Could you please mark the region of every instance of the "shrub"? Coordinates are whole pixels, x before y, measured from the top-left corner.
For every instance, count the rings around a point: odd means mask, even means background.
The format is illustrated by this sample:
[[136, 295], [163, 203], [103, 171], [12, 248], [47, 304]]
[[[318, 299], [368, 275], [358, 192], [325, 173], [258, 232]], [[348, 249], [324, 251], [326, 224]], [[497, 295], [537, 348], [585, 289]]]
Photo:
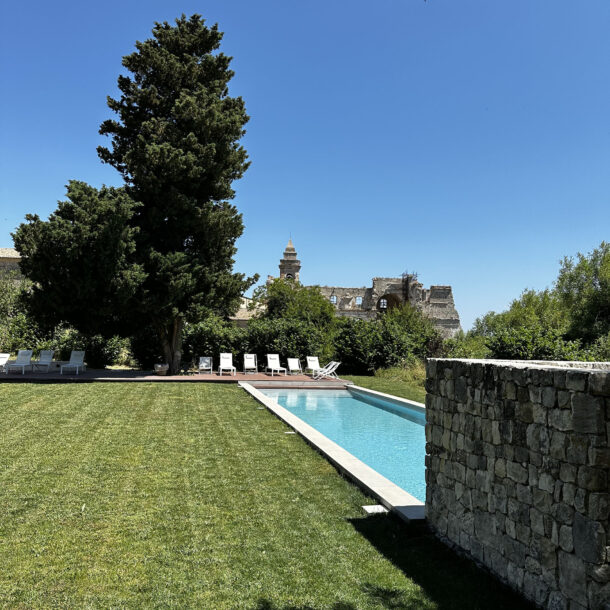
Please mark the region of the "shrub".
[[431, 322], [417, 309], [409, 305], [405, 305], [393, 309], [373, 321], [345, 318], [338, 319], [335, 327], [334, 342], [334, 357], [342, 362], [342, 370], [356, 374], [371, 374], [378, 369], [407, 365], [418, 359], [442, 354], [443, 346], [442, 338]]
[[579, 341], [566, 341], [557, 330], [534, 327], [523, 327], [518, 329], [509, 328], [500, 331], [488, 338], [486, 343], [490, 351], [490, 357], [502, 359], [537, 360], [576, 360], [582, 357]]
[[445, 340], [444, 345], [445, 355], [450, 358], [468, 358], [483, 359], [489, 357], [491, 351], [487, 346], [485, 337], [480, 335], [476, 335], [470, 332], [469, 333], [459, 332], [452, 338]]
[[336, 323], [333, 343], [334, 347], [334, 358], [342, 363], [342, 371], [354, 374], [372, 374], [376, 369], [381, 367], [381, 359], [378, 350], [381, 343], [381, 324], [377, 321], [366, 321], [358, 319], [339, 318]]
[[245, 351], [246, 337], [246, 331], [213, 315], [200, 322], [186, 325], [183, 340], [183, 362], [196, 363], [199, 356], [212, 356], [216, 361], [220, 353], [232, 353], [236, 356]]
[[37, 343], [36, 350], [51, 349], [55, 350], [54, 358], [58, 360], [68, 360], [72, 350], [82, 350], [86, 351], [85, 360], [90, 368], [101, 368], [116, 363], [123, 353], [128, 349], [129, 341], [117, 336], [109, 338], [105, 338], [100, 335], [88, 336], [70, 327], [61, 326], [56, 328], [51, 337]]
[[278, 353], [282, 359], [293, 357], [303, 360], [308, 356], [318, 355], [323, 362], [330, 354], [328, 335], [324, 330], [311, 323], [294, 319], [259, 319], [250, 321], [248, 326], [247, 341], [247, 352], [257, 354], [259, 362], [264, 362], [268, 353]]

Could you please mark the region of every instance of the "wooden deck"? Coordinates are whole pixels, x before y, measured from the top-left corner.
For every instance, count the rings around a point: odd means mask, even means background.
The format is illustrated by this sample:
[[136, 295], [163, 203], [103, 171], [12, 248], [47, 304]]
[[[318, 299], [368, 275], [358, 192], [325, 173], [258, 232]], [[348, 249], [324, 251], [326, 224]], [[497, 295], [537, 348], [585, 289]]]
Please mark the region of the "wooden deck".
[[233, 375], [226, 373], [221, 376], [217, 373], [192, 373], [170, 376], [157, 375], [150, 371], [141, 371], [126, 369], [90, 369], [77, 375], [71, 372], [60, 375], [58, 371], [42, 372], [26, 372], [23, 376], [20, 372], [0, 373], [0, 383], [58, 383], [117, 382], [140, 382], [221, 383], [234, 383], [243, 382], [267, 385], [313, 386], [328, 385], [344, 386], [347, 382], [343, 380], [327, 380], [317, 381], [306, 375], [274, 375], [262, 373], [252, 373], [248, 374], [240, 373]]

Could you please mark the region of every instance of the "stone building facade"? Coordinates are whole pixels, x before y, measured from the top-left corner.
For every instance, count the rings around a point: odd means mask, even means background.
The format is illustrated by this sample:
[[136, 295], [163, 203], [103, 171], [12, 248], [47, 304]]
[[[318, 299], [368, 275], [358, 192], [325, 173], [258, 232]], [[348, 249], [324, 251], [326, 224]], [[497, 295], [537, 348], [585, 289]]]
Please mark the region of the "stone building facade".
[[20, 272], [19, 266], [20, 256], [17, 250], [13, 248], [0, 248], [0, 272], [5, 271], [13, 271]]
[[556, 610], [609, 609], [610, 601], [610, 363], [508, 361], [432, 359], [427, 361], [426, 402], [426, 518], [431, 528], [444, 541], [466, 553], [540, 607]]
[[[451, 285], [434, 285], [425, 289], [414, 274], [405, 274], [401, 277], [379, 277], [373, 278], [371, 287], [320, 286], [321, 293], [335, 306], [337, 315], [367, 320], [374, 319], [378, 313], [386, 311], [400, 304], [410, 303], [431, 319], [444, 337], [453, 337], [461, 328], [459, 315], [455, 307]], [[290, 240], [279, 263], [280, 277], [298, 279], [301, 265], [292, 241]]]

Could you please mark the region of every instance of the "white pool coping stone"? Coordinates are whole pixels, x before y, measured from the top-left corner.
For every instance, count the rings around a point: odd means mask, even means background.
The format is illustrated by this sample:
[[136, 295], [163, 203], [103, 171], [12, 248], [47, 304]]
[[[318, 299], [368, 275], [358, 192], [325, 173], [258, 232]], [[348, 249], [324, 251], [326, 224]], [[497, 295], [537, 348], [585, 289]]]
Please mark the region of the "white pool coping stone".
[[[294, 430], [321, 453], [340, 471], [355, 481], [358, 485], [380, 501], [383, 505], [406, 521], [415, 520], [423, 520], [425, 516], [425, 504], [383, 476], [282, 406], [249, 383], [245, 382], [239, 382], [240, 386], [265, 407]], [[424, 405], [379, 392], [353, 385], [348, 387], [367, 394], [374, 395], [411, 408], [425, 409]]]

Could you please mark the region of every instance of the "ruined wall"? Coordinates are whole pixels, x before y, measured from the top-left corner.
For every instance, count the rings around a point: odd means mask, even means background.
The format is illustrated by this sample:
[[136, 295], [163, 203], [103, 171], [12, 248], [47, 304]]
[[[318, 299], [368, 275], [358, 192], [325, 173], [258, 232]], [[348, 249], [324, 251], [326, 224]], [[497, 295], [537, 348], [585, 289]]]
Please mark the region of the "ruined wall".
[[610, 530], [609, 526], [610, 414], [610, 363], [554, 363], [435, 359], [427, 362], [426, 435], [427, 444], [426, 471], [427, 490], [426, 515], [431, 528], [442, 539], [481, 562], [505, 582], [542, 607], [555, 609], [610, 608]]
[[8, 271], [13, 272], [20, 272], [19, 266], [20, 256], [16, 250], [12, 248], [0, 248], [0, 272]]
[[[407, 286], [403, 283], [403, 278], [373, 278], [371, 288], [357, 287], [321, 286], [320, 291], [327, 298], [335, 297], [337, 314], [341, 316], [370, 320], [375, 319], [379, 310], [378, 303], [380, 298], [386, 298], [389, 308], [395, 305], [408, 302], [419, 309], [430, 319], [445, 338], [454, 336], [461, 328], [459, 315], [455, 307], [451, 286], [432, 286], [428, 289], [424, 289], [414, 276], [408, 276]], [[362, 299], [361, 304], [357, 302], [358, 296]]]

